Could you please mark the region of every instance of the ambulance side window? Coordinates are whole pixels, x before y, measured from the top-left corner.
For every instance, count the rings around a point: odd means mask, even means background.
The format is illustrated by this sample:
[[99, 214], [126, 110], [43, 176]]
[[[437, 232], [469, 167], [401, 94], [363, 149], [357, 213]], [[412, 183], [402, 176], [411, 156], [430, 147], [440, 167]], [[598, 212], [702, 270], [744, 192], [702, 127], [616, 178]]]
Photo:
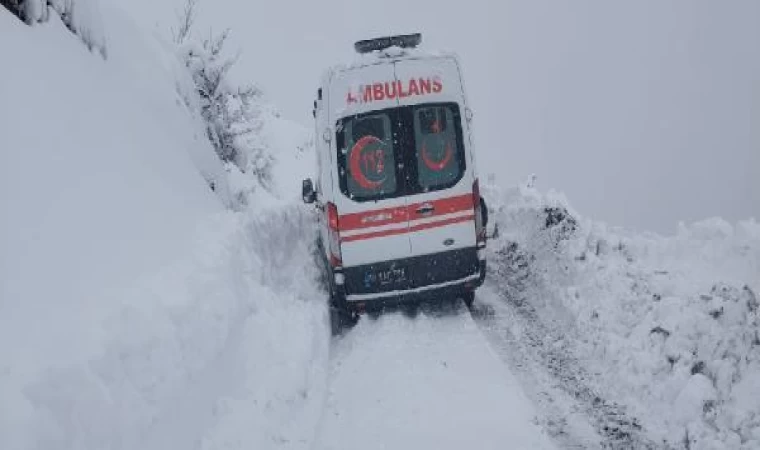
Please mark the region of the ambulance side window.
[[391, 118], [385, 112], [368, 115], [351, 117], [343, 120], [342, 124], [338, 126], [338, 155], [340, 182], [341, 191], [352, 199], [359, 201], [373, 200], [395, 196], [398, 188], [396, 171], [395, 150]]
[[458, 130], [459, 124], [458, 112], [448, 105], [431, 105], [414, 108], [414, 127], [417, 176], [417, 183], [423, 192], [442, 189], [452, 186], [461, 179], [464, 171], [464, 153]]

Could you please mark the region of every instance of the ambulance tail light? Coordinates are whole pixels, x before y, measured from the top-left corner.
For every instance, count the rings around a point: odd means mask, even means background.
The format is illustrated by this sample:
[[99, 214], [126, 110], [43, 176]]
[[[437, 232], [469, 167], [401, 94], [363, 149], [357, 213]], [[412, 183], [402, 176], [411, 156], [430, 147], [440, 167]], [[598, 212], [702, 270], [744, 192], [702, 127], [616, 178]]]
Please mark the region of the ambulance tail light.
[[477, 247], [480, 248], [485, 247], [486, 243], [486, 230], [483, 221], [483, 217], [481, 209], [480, 193], [479, 188], [479, 181], [477, 178], [473, 184], [472, 192], [475, 217], [476, 243]]
[[335, 204], [330, 202], [326, 204], [328, 227], [328, 245], [330, 264], [333, 267], [338, 267], [342, 265], [342, 259], [340, 247], [339, 222], [339, 217], [337, 208]]

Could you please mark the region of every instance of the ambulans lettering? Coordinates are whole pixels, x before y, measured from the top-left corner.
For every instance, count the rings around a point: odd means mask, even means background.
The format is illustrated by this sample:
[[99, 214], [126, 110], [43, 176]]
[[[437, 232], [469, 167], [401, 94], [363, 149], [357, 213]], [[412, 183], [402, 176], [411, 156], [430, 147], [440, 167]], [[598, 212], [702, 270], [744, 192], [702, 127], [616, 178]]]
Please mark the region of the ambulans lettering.
[[435, 94], [442, 92], [443, 88], [443, 83], [441, 79], [437, 77], [430, 78], [413, 78], [405, 82], [400, 80], [393, 81], [379, 82], [360, 86], [357, 91], [348, 90], [346, 100], [348, 104], [377, 102], [386, 100], [403, 99], [408, 97]]
[[442, 91], [443, 87], [442, 83], [440, 79], [433, 79], [433, 83], [432, 89], [433, 93], [439, 93]]
[[386, 82], [385, 85], [385, 98], [392, 99], [396, 97], [396, 96], [397, 84], [399, 88], [401, 87], [399, 82], [393, 83]]
[[431, 81], [427, 79], [420, 79], [419, 84], [419, 88], [422, 94], [429, 94], [432, 92], [431, 85]]
[[409, 83], [409, 91], [408, 96], [420, 95], [420, 91], [417, 80], [416, 79], [412, 79]]

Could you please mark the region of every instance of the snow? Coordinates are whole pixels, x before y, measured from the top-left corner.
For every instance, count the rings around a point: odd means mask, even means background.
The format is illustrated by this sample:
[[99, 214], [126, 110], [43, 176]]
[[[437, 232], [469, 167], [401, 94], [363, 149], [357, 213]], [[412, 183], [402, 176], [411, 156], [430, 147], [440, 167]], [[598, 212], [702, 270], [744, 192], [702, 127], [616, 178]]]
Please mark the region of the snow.
[[[2, 449], [61, 448], [91, 449], [265, 447], [308, 431], [327, 354], [328, 335], [323, 296], [314, 292], [314, 270], [307, 258], [312, 232], [303, 209], [281, 205], [276, 214], [262, 216], [253, 211], [230, 213], [223, 169], [181, 93], [188, 85], [180, 64], [166, 44], [142, 33], [119, 10], [103, 9], [110, 44], [107, 61], [89, 52], [56, 18], [30, 29], [0, 8], [0, 27], [4, 41], [14, 42], [3, 57], [2, 90], [0, 161], [0, 208], [3, 218], [0, 231], [0, 444]], [[308, 416], [294, 427], [292, 419], [299, 414]]]
[[92, 50], [97, 50], [103, 57], [107, 57], [107, 49], [108, 45], [98, 2], [94, 0], [25, 0], [22, 5], [27, 23], [46, 22], [53, 15], [58, 15], [59, 18], [65, 18], [66, 25]]
[[[631, 407], [651, 434], [677, 446], [689, 439], [692, 449], [727, 448], [756, 448], [760, 413], [760, 348], [757, 297], [760, 287], [760, 225], [753, 218], [733, 225], [715, 217], [689, 225], [681, 224], [676, 235], [667, 237], [651, 234], [634, 234], [583, 218], [557, 193], [542, 194], [530, 186], [506, 190], [490, 186], [484, 190], [502, 235], [490, 248], [495, 283], [526, 297], [545, 322], [574, 341], [575, 355], [596, 374], [596, 383], [616, 400]], [[547, 227], [550, 208], [563, 212], [562, 219]]]
[[[65, 317], [80, 316], [84, 320], [100, 318], [102, 302], [99, 297], [124, 284], [140, 271], [152, 269], [182, 249], [190, 235], [187, 225], [223, 208], [203, 183], [198, 183], [198, 174], [184, 149], [199, 145], [189, 133], [177, 137], [165, 132], [177, 123], [167, 118], [164, 128], [143, 111], [151, 111], [155, 104], [135, 101], [123, 77], [102, 60], [93, 56], [53, 18], [49, 25], [27, 29], [3, 10], [2, 29], [21, 44], [8, 48], [3, 73], [3, 85], [15, 87], [4, 91], [3, 125], [2, 190], [3, 229], [2, 234], [2, 304], [13, 320], [1, 329], [16, 338], [27, 333], [16, 329], [31, 322], [58, 335], [54, 323]], [[61, 353], [54, 348], [85, 348], [97, 339], [84, 334], [61, 329], [57, 339], [32, 339], [25, 345], [47, 347], [53, 363]], [[30, 74], [56, 73], [55, 77], [39, 80]], [[189, 196], [197, 199], [193, 208], [183, 206]], [[150, 245], [154, 250], [146, 253], [141, 245]], [[113, 104], [126, 104], [125, 108], [113, 108]], [[158, 214], [166, 217], [158, 223], [155, 219]], [[81, 310], [70, 308], [74, 300]], [[29, 354], [29, 347], [16, 349]], [[174, 179], [174, 185], [167, 185], [167, 179]], [[185, 129], [193, 130], [185, 120]]]
[[[553, 448], [559, 445], [545, 411], [518, 375], [520, 359], [494, 344], [483, 325], [461, 309], [426, 311], [413, 318], [394, 313], [363, 319], [346, 336], [330, 340], [325, 294], [312, 261], [315, 209], [300, 204], [300, 179], [314, 175], [312, 131], [283, 119], [272, 105], [261, 105], [257, 144], [274, 155], [273, 184], [264, 188], [217, 159], [199, 118], [195, 87], [173, 44], [135, 25], [116, 4], [82, 11], [80, 24], [89, 24], [107, 48], [107, 59], [91, 51], [56, 18], [29, 28], [0, 8], [0, 36], [7, 43], [0, 75], [0, 215], [0, 449], [322, 448]], [[571, 354], [599, 395], [626, 406], [652, 442], [666, 441], [672, 447], [752, 449], [760, 446], [760, 224], [753, 219], [731, 224], [719, 218], [679, 226], [675, 235], [634, 234], [583, 218], [559, 192], [540, 193], [532, 186], [506, 190], [484, 184], [482, 188], [502, 235], [489, 244], [490, 276], [476, 303], [493, 307], [493, 320], [507, 322], [500, 309], [519, 295], [533, 307], [553, 339], [539, 344]], [[545, 403], [564, 404], [569, 429], [581, 430], [583, 447], [601, 442], [593, 426], [581, 423], [594, 413], [572, 409], [570, 401], [545, 395]]]
[[511, 373], [490, 350], [478, 327], [463, 309], [444, 315], [423, 315], [411, 320], [399, 314], [389, 314], [375, 320], [362, 320], [352, 332], [334, 346], [326, 406], [316, 444], [317, 449], [344, 449], [425, 448], [448, 449], [474, 448], [489, 449], [503, 448], [506, 442], [513, 449], [550, 449], [555, 447], [533, 421], [535, 411]]
[[[106, 60], [88, 51], [55, 17], [31, 29], [0, 9], [2, 38], [20, 43], [7, 51], [1, 85], [16, 88], [3, 90], [0, 208], [3, 212], [0, 269], [0, 449], [311, 448], [314, 443], [329, 446], [367, 440], [357, 429], [345, 440], [344, 422], [331, 422], [328, 414], [360, 420], [359, 409], [390, 425], [402, 418], [388, 415], [406, 411], [405, 421], [425, 420], [424, 426], [388, 436], [388, 445], [412, 432], [419, 443], [496, 445], [508, 437], [530, 449], [552, 447], [532, 421], [533, 413], [504, 366], [491, 354], [473, 322], [465, 316], [414, 321], [391, 316], [374, 323], [362, 322], [346, 340], [331, 346], [324, 293], [318, 286], [312, 255], [315, 210], [299, 203], [300, 180], [314, 168], [310, 132], [281, 118], [274, 108], [263, 108], [259, 140], [276, 158], [271, 189], [255, 188], [220, 164], [205, 138], [189, 80], [172, 47], [156, 35], [144, 34], [117, 8], [103, 8], [103, 22], [108, 31], [109, 55]], [[351, 400], [364, 383], [384, 386], [374, 394], [387, 408], [364, 408]], [[249, 207], [232, 211], [232, 197], [245, 190]], [[339, 370], [342, 366], [360, 371], [361, 380]], [[446, 405], [461, 414], [446, 413]]]

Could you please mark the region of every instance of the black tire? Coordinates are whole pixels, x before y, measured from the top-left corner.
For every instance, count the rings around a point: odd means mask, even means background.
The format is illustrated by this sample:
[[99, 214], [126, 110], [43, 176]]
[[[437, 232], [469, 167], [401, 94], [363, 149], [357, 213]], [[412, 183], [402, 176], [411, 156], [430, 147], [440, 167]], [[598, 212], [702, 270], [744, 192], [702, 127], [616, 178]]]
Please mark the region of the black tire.
[[330, 290], [329, 303], [330, 323], [332, 336], [337, 336], [341, 335], [348, 329], [352, 328], [358, 321], [358, 317], [356, 313], [349, 308], [346, 300], [344, 294], [338, 291], [334, 283], [329, 283]]
[[483, 197], [480, 197], [480, 203], [481, 213], [482, 217], [483, 227], [486, 227], [488, 224], [489, 215], [487, 206], [485, 201]]
[[337, 307], [330, 305], [329, 310], [330, 317], [331, 336], [338, 336], [342, 334], [347, 325], [345, 319], [346, 315], [344, 311]]
[[475, 291], [468, 291], [462, 295], [462, 299], [466, 307], [471, 310], [473, 306], [475, 298]]
[[321, 238], [317, 237], [315, 245], [316, 249], [315, 256], [318, 262], [320, 269], [320, 275], [319, 279], [320, 283], [328, 295], [328, 306], [330, 326], [332, 336], [338, 336], [355, 323], [352, 319], [352, 315], [347, 306], [345, 298], [339, 293], [338, 288], [334, 282], [333, 275], [329, 265], [324, 255], [324, 248]]
[[314, 263], [319, 268], [319, 273], [317, 281], [318, 284], [321, 289], [329, 294], [331, 292], [330, 279], [330, 275], [324, 254], [324, 250], [321, 237], [317, 234], [312, 249], [312, 255]]
[[331, 332], [332, 336], [338, 336], [343, 334], [357, 324], [359, 317], [357, 314], [347, 308], [344, 300], [343, 304], [333, 304], [331, 303], [329, 307]]

